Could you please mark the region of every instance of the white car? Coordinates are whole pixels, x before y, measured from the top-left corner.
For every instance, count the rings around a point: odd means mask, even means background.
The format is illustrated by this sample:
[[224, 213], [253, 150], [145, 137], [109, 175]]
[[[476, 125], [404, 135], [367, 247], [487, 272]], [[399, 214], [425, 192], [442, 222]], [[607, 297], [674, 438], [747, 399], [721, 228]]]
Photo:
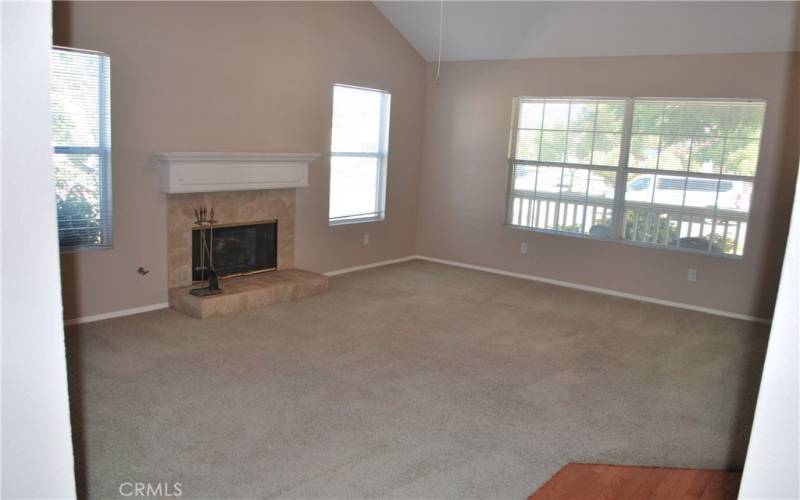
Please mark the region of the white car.
[[[712, 208], [716, 205], [719, 210], [726, 210], [747, 212], [749, 208], [752, 186], [752, 182], [729, 180], [721, 180], [706, 178], [672, 176], [646, 174], [638, 176], [628, 182], [625, 197], [626, 201], [649, 203], [660, 205], [668, 205], [704, 208]], [[652, 185], [656, 183], [654, 190]]]
[[[627, 182], [625, 201], [678, 207], [682, 206], [713, 209], [716, 205], [718, 210], [729, 211], [748, 212], [752, 190], [752, 183], [747, 181], [721, 180], [710, 178], [673, 176], [657, 174], [633, 174], [636, 176]], [[589, 199], [614, 199], [614, 183], [594, 171], [547, 166], [540, 166], [538, 171], [534, 168], [517, 167], [514, 180], [514, 190], [536, 192], [541, 195], [548, 193], [559, 195], [565, 200], [582, 200], [588, 193]]]

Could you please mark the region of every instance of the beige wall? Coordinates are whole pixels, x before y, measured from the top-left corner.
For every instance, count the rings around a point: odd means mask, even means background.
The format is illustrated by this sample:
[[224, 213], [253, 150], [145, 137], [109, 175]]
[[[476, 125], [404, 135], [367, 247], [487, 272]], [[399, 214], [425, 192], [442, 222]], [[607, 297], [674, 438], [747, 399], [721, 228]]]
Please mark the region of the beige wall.
[[[310, 168], [310, 187], [297, 191], [296, 238], [296, 265], [310, 270], [325, 271], [410, 255], [415, 252], [417, 179], [421, 158], [425, 67], [422, 59], [371, 3], [116, 3], [75, 2], [54, 4], [54, 43], [110, 53], [112, 64], [112, 97], [114, 249], [68, 254], [61, 257], [66, 319], [167, 302], [166, 198], [158, 189], [158, 176], [150, 161], [151, 153], [161, 151], [247, 151], [324, 153]], [[330, 150], [331, 86], [336, 82], [380, 88], [392, 92], [391, 137], [389, 155], [387, 218], [385, 222], [333, 227], [327, 225], [329, 163], [324, 154]], [[151, 270], [144, 278], [135, 272], [140, 265]], [[362, 235], [370, 233], [370, 246], [362, 246]]]
[[[433, 85], [432, 64], [428, 68], [423, 168], [420, 178], [417, 254], [453, 260], [760, 317], [771, 317], [785, 242], [797, 165], [797, 57], [785, 54], [751, 54], [739, 55], [668, 56], [552, 59], [443, 63], [439, 86]], [[629, 96], [765, 98], [768, 102], [760, 164], [753, 195], [750, 229], [744, 259], [736, 260], [539, 233], [503, 227], [507, 184], [507, 157], [512, 100], [515, 95], [550, 96]], [[688, 268], [698, 269], [697, 283], [689, 283], [686, 278]], [[528, 255], [520, 255], [520, 242], [529, 242]]]
[[[158, 177], [149, 157], [155, 151], [287, 151], [324, 153], [310, 168], [311, 187], [297, 191], [296, 264], [305, 269], [328, 271], [415, 253], [767, 318], [774, 303], [796, 171], [797, 142], [783, 140], [797, 129], [797, 57], [781, 54], [583, 58], [444, 63], [440, 85], [434, 86], [431, 69], [370, 3], [106, 3], [55, 3], [54, 43], [108, 52], [112, 59], [112, 103], [115, 249], [68, 254], [61, 259], [66, 319], [166, 302], [166, 197], [158, 190]], [[755, 97], [769, 100], [763, 146], [745, 258], [734, 260], [537, 233], [504, 227], [508, 133], [513, 95], [567, 95], [723, 97]], [[391, 90], [393, 96], [386, 222], [329, 228], [327, 224], [331, 88], [334, 81]], [[686, 281], [687, 268], [698, 268], [698, 282]], [[529, 253], [521, 256], [518, 244], [529, 242]], [[135, 272], [140, 265], [152, 271], [143, 278]], [[363, 233], [370, 233], [370, 246], [361, 245]]]

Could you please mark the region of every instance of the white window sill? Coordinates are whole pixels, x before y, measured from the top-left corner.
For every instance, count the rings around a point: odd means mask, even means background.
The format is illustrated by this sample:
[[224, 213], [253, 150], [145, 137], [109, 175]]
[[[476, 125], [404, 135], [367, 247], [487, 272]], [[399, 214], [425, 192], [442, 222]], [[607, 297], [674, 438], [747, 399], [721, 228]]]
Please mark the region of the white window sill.
[[67, 254], [71, 254], [89, 252], [99, 251], [106, 250], [113, 250], [113, 244], [104, 244], [102, 245], [89, 245], [76, 247], [60, 248], [59, 251], [61, 255]]
[[689, 253], [702, 256], [739, 261], [743, 260], [744, 256], [732, 254], [718, 253], [682, 247], [643, 243], [644, 242], [635, 242], [623, 239], [605, 238], [580, 233], [562, 232], [552, 230], [522, 226], [506, 223], [504, 227], [515, 230], [575, 238], [606, 242], [656, 250], [663, 250], [673, 252]]
[[358, 218], [335, 220], [329, 220], [329, 227], [340, 226], [344, 225], [357, 224], [369, 223], [376, 222], [381, 222], [385, 220], [385, 216], [382, 215], [380, 216], [362, 217]]

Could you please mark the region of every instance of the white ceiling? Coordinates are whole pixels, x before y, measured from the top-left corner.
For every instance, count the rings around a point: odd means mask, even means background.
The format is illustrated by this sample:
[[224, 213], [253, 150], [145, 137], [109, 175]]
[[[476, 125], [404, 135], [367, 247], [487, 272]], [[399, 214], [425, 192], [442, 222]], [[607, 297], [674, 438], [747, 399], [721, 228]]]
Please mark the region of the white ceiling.
[[[662, 1], [640, 2], [538, 2], [445, 1], [444, 5], [443, 56], [444, 61], [589, 56], [761, 52], [800, 50], [800, 2], [678, 2]], [[440, 1], [374, 1], [375, 5], [427, 61], [435, 61], [437, 56]]]

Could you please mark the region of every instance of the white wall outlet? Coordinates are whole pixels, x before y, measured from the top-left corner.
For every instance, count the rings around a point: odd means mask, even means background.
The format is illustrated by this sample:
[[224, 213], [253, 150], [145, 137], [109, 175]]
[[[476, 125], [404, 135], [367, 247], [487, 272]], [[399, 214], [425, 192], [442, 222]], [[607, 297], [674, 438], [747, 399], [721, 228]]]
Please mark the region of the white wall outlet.
[[697, 280], [697, 270], [695, 269], [689, 269], [688, 271], [687, 280], [691, 282], [696, 282]]
[[520, 246], [520, 253], [523, 254], [527, 254], [528, 252], [528, 245], [526, 242], [522, 242]]
[[364, 246], [369, 245], [369, 234], [367, 233], [363, 235], [363, 237], [362, 242]]

